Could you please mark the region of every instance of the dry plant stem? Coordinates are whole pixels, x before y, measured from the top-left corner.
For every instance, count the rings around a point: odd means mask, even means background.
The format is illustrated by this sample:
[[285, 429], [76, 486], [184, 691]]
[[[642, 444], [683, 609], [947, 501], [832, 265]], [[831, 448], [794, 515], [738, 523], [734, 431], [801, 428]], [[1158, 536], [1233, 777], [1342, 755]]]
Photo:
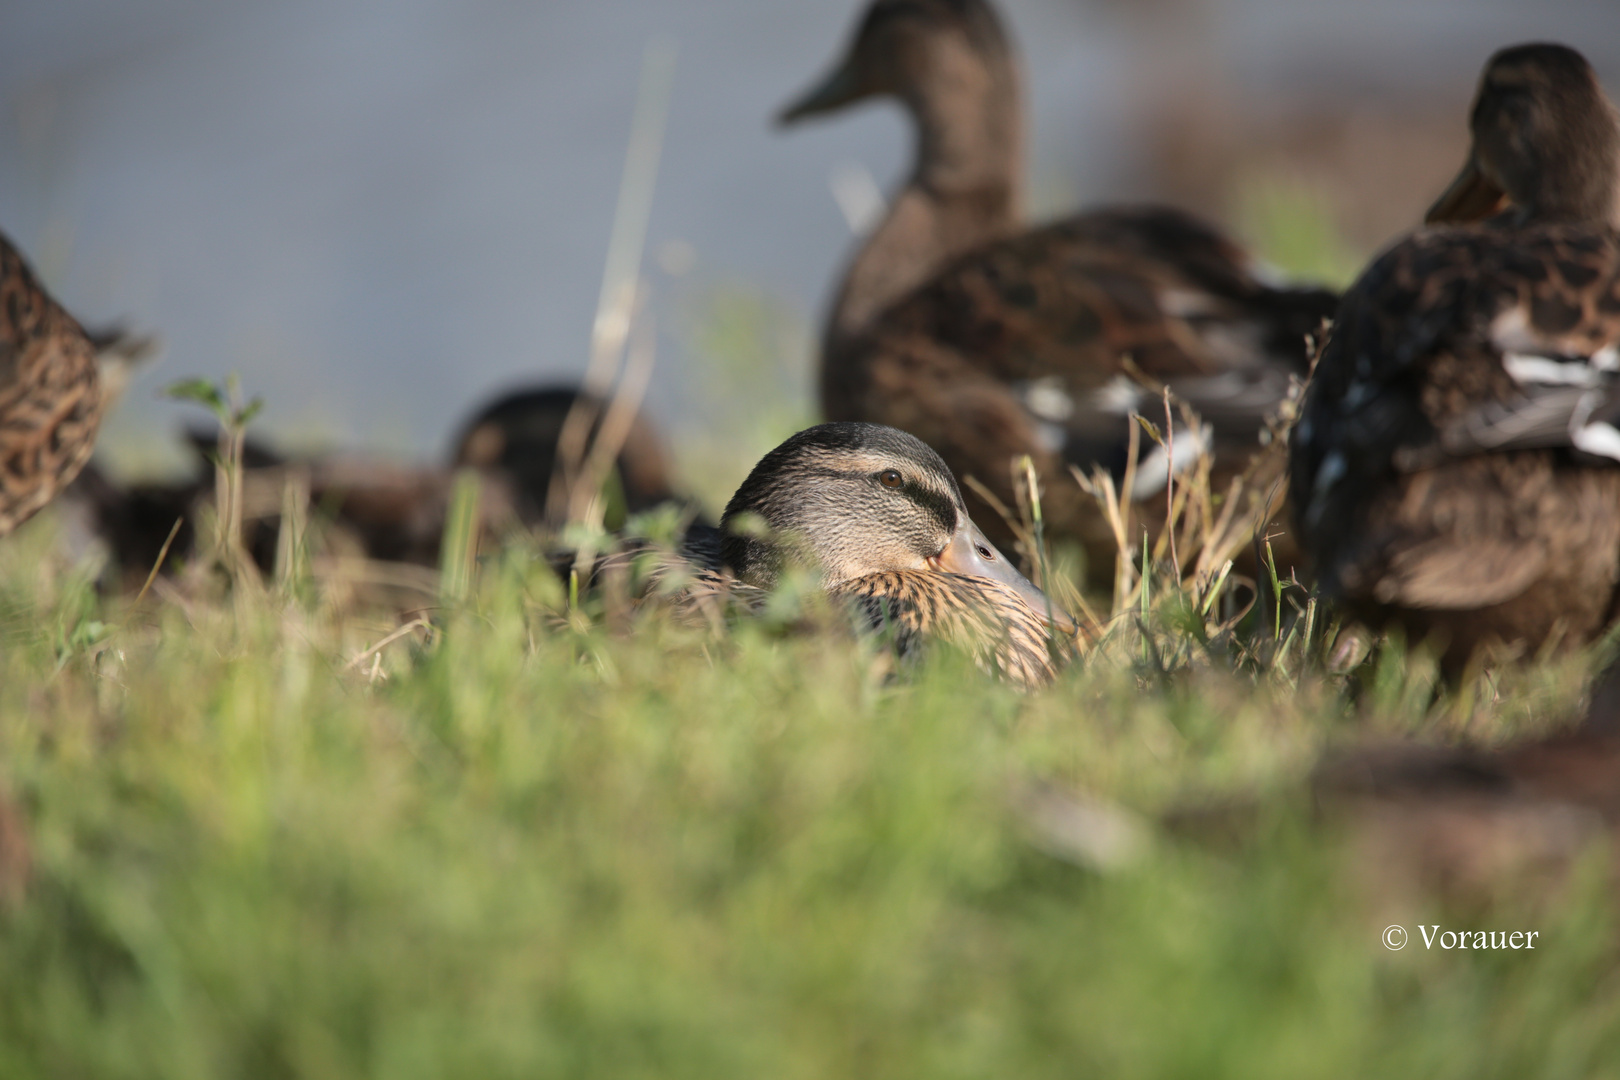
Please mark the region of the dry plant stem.
[[138, 605], [151, 588], [160, 571], [184, 521], [182, 517], [176, 519], [164, 542], [152, 567], [135, 599], [133, 604]]
[[1024, 528], [1023, 524], [1004, 503], [1000, 501], [993, 491], [975, 477], [970, 474], [963, 477], [963, 483], [982, 499], [1002, 520], [1013, 533], [1017, 543], [1027, 546], [1031, 538]]
[[1021, 463], [1026, 482], [1033, 526], [1034, 556], [1035, 567], [1038, 572], [1037, 582], [1045, 597], [1047, 622], [1050, 634], [1049, 641], [1055, 640], [1055, 621], [1051, 596], [1052, 585], [1047, 574], [1044, 543], [1044, 524], [1037, 473], [1031, 456], [1025, 453], [1022, 457]]
[[553, 521], [567, 520], [569, 495], [584, 457], [589, 434], [597, 419], [594, 401], [602, 399], [613, 384], [630, 328], [672, 86], [676, 49], [670, 41], [654, 41], [644, 52], [638, 95], [592, 333], [590, 356], [584, 380], [585, 394], [574, 403], [559, 435], [556, 473], [548, 491], [547, 518]]
[[[1112, 493], [1117, 503], [1113, 516], [1119, 547], [1116, 563], [1116, 592], [1114, 609], [1115, 615], [1128, 609], [1133, 580], [1136, 573], [1134, 562], [1134, 546], [1130, 539], [1131, 525], [1131, 492], [1134, 488], [1140, 453], [1140, 425], [1130, 424], [1127, 459], [1121, 487]], [[1144, 565], [1140, 571], [1144, 576], [1150, 569]]]
[[1166, 506], [1167, 514], [1165, 532], [1169, 539], [1170, 556], [1176, 579], [1181, 580], [1181, 567], [1175, 539], [1175, 531], [1178, 514], [1176, 497], [1174, 443], [1174, 426], [1171, 410], [1170, 393], [1168, 387], [1162, 389], [1162, 397], [1166, 423]]
[[223, 559], [230, 545], [231, 524], [234, 514], [232, 504], [233, 488], [231, 475], [234, 458], [234, 439], [228, 426], [222, 426], [218, 436], [215, 476], [215, 540], [216, 554]]
[[[243, 503], [244, 499], [243, 458], [245, 443], [245, 426], [231, 421], [221, 427], [218, 444], [219, 456], [215, 473], [216, 503], [216, 557], [228, 572], [234, 585], [240, 589], [259, 583], [257, 569], [247, 556], [242, 538], [244, 524]], [[232, 405], [236, 408], [234, 387]]]
[[417, 628], [431, 629], [431, 623], [423, 617], [417, 617], [398, 628], [354, 657], [344, 666], [344, 670], [353, 670], [367, 659], [374, 656], [380, 657], [381, 650], [404, 637]]
[[344, 579], [366, 584], [412, 590], [435, 597], [439, 594], [441, 574], [431, 569], [411, 564], [351, 557], [322, 556], [311, 561], [311, 574], [323, 582]]
[[656, 357], [656, 325], [652, 313], [643, 311], [636, 320], [628, 349], [624, 372], [615, 389], [576, 482], [570, 492], [568, 518], [570, 522], [581, 521], [599, 527], [604, 511], [601, 490], [607, 475], [630, 433], [650, 380]]
[[1206, 576], [1212, 571], [1215, 560], [1223, 558], [1223, 552], [1230, 542], [1228, 534], [1234, 528], [1234, 520], [1243, 486], [1243, 477], [1234, 477], [1230, 484], [1221, 514], [1210, 529], [1210, 538], [1206, 543], [1195, 568], [1195, 575]]
[[307, 572], [307, 551], [306, 547], [307, 513], [310, 497], [310, 485], [307, 470], [293, 469], [288, 471], [283, 488], [282, 509], [278, 534], [275, 572], [277, 585], [287, 597], [293, 596]]
[[1121, 553], [1128, 552], [1129, 546], [1125, 538], [1124, 524], [1120, 516], [1113, 478], [1099, 466], [1089, 480], [1073, 465], [1069, 465], [1070, 470], [1077, 483], [1101, 505], [1106, 516], [1116, 544], [1116, 566], [1114, 591], [1111, 610], [1115, 615], [1121, 610], [1122, 580], [1129, 572]]

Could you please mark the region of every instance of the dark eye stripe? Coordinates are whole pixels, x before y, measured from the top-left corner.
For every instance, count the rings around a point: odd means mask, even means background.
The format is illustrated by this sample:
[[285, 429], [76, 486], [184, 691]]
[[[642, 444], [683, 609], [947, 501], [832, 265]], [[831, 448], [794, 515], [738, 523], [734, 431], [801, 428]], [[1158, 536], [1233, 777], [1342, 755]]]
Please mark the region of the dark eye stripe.
[[934, 490], [926, 488], [910, 480], [900, 490], [916, 503], [925, 509], [948, 534], [954, 532], [957, 526], [957, 510], [952, 501], [946, 496]]
[[[954, 503], [949, 496], [921, 485], [915, 481], [907, 481], [895, 491], [905, 495], [928, 512], [931, 517], [947, 532], [955, 532], [958, 520], [958, 512]], [[823, 478], [861, 479], [871, 483], [871, 473], [858, 473], [823, 467], [805, 469], [803, 475]]]

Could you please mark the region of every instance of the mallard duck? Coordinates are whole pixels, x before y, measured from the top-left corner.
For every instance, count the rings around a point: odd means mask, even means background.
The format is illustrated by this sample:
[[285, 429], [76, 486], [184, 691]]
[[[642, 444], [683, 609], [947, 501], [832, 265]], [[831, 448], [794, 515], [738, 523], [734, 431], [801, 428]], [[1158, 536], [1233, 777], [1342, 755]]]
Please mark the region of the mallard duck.
[[1291, 472], [1298, 534], [1313, 556], [1323, 591], [1369, 622], [1401, 624], [1415, 640], [1438, 635], [1447, 667], [1456, 670], [1484, 643], [1495, 640], [1524, 649], [1590, 640], [1612, 621], [1620, 591], [1620, 400], [1620, 237], [1613, 222], [1620, 152], [1620, 126], [1589, 65], [1573, 48], [1534, 43], [1501, 50], [1486, 65], [1471, 116], [1472, 146], [1466, 165], [1427, 215], [1431, 224], [1380, 255], [1346, 294], [1291, 437]]
[[105, 408], [94, 346], [78, 323], [45, 291], [18, 250], [0, 234], [0, 537], [8, 534], [42, 508], [77, 475], [89, 459]]
[[[1047, 479], [1048, 529], [1083, 540], [1098, 578], [1106, 578], [1116, 550], [1113, 533], [1096, 502], [1067, 480], [1067, 466], [1104, 466], [1124, 480], [1133, 413], [1165, 424], [1160, 396], [1145, 387], [1161, 382], [1203, 417], [1204, 427], [1176, 432], [1177, 471], [1213, 448], [1220, 483], [1249, 463], [1265, 419], [1307, 367], [1307, 339], [1331, 313], [1338, 297], [1325, 289], [1277, 287], [1234, 242], [1185, 213], [1161, 207], [1101, 208], [1016, 236], [1013, 195], [1019, 176], [1016, 72], [988, 3], [879, 2], [869, 9], [848, 60], [789, 116], [829, 108], [867, 93], [892, 92], [910, 105], [919, 127], [917, 166], [888, 219], [862, 250], [839, 293], [823, 349], [819, 396], [828, 419], [879, 422], [911, 432], [936, 449], [959, 476], [973, 476], [1007, 506], [1017, 505], [1011, 465], [1028, 453]], [[1150, 527], [1163, 517], [1169, 457], [1146, 446], [1130, 494]], [[952, 229], [921, 179], [935, 174], [994, 178], [975, 183], [997, 197], [958, 198]], [[969, 502], [994, 537], [1009, 543], [1012, 530], [975, 494]], [[919, 234], [937, 237], [933, 249], [916, 242]]]
[[[531, 526], [545, 523], [549, 491], [554, 478], [558, 445], [566, 419], [585, 394], [571, 386], [556, 385], [509, 392], [484, 406], [463, 427], [456, 440], [451, 465], [496, 471], [510, 482], [520, 520]], [[669, 481], [668, 454], [661, 434], [648, 418], [639, 413], [633, 419], [615, 462], [626, 514], [635, 514], [676, 500]], [[607, 406], [603, 403], [587, 399], [597, 419], [590, 432], [594, 440]]]
[[875, 0], [869, 5], [844, 56], [825, 79], [782, 111], [778, 121], [791, 124], [877, 97], [894, 97], [908, 112], [916, 131], [915, 157], [909, 177], [848, 267], [827, 320], [824, 345], [829, 349], [862, 330], [873, 317], [925, 280], [951, 257], [1012, 231], [1019, 222], [1023, 164], [1023, 125], [1018, 65], [999, 18], [986, 0]]
[[[1211, 228], [1176, 210], [1145, 207], [1095, 211], [974, 250], [878, 318], [865, 334], [824, 357], [821, 398], [828, 416], [891, 423], [931, 443], [958, 475], [975, 477], [1005, 505], [1016, 505], [1012, 464], [1028, 453], [1048, 481], [1100, 466], [1125, 483], [1133, 418], [1140, 414], [1171, 433], [1172, 454], [1144, 439], [1129, 491], [1136, 520], [1156, 530], [1166, 515], [1164, 487], [1207, 450], [1213, 453], [1217, 491], [1251, 462], [1266, 420], [1307, 368], [1307, 335], [1318, 330], [1337, 300], [1327, 290], [1278, 288], [1266, 283], [1241, 249]], [[1085, 543], [1093, 573], [1104, 577], [1117, 551], [1113, 533], [1096, 502], [1072, 482], [1049, 482], [1046, 499], [1047, 530]], [[1186, 426], [1180, 406], [1190, 406], [1202, 423]], [[1166, 418], [1161, 389], [1167, 387], [1176, 405]]]
[[693, 554], [707, 576], [705, 587], [740, 587], [758, 594], [777, 585], [786, 568], [802, 561], [819, 569], [821, 585], [833, 599], [849, 602], [869, 628], [893, 630], [902, 655], [926, 638], [943, 638], [962, 645], [1018, 683], [1033, 686], [1050, 681], [1056, 671], [1049, 641], [1073, 636], [1076, 625], [1002, 555], [971, 520], [955, 480], [938, 455], [915, 437], [891, 428], [865, 423], [829, 423], [801, 431], [770, 452], [756, 465], [726, 506], [716, 545]]
[[[290, 459], [251, 436], [245, 443], [242, 462], [243, 550], [263, 574], [272, 573], [276, 566], [289, 484], [307, 494], [307, 515], [320, 522], [319, 543], [308, 543], [308, 552], [315, 561], [332, 558], [437, 567], [456, 481], [456, 470], [344, 455]], [[124, 587], [139, 587], [155, 565], [171, 575], [207, 548], [202, 524], [216, 496], [217, 431], [187, 430], [185, 440], [193, 452], [191, 475], [174, 480], [118, 485], [90, 463], [64, 496], [83, 507], [86, 529], [106, 546]], [[476, 527], [481, 536], [498, 537], [516, 526], [515, 496], [503, 474], [484, 476], [476, 509]]]

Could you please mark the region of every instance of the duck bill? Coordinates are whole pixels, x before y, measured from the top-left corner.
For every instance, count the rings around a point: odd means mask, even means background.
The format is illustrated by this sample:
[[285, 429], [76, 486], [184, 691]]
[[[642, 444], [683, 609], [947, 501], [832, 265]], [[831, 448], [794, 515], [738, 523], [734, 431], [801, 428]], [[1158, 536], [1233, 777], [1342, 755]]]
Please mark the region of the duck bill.
[[1429, 224], [1460, 224], [1483, 220], [1505, 209], [1508, 203], [1507, 195], [1480, 169], [1476, 156], [1471, 153], [1458, 176], [1427, 212], [1425, 222]]
[[846, 60], [825, 80], [784, 108], [777, 116], [777, 124], [787, 126], [805, 118], [836, 110], [867, 96], [852, 62]]
[[1046, 615], [1053, 628], [1068, 634], [1077, 633], [1078, 627], [1068, 614], [1051, 602], [1047, 595], [1018, 571], [1012, 563], [995, 548], [976, 525], [964, 515], [946, 549], [932, 560], [939, 570], [963, 575], [990, 579], [1014, 589], [1036, 612]]

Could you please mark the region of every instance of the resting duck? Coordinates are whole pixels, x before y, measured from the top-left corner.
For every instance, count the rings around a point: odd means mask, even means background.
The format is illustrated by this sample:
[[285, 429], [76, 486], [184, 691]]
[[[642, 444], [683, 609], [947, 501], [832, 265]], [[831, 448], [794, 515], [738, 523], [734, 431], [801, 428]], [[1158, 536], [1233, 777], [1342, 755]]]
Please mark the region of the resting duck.
[[97, 363], [97, 349], [80, 325], [45, 291], [17, 249], [0, 234], [0, 537], [10, 533], [44, 506], [74, 479], [90, 458], [104, 410], [104, 400]]
[[[506, 480], [513, 493], [519, 518], [530, 527], [545, 523], [548, 497], [555, 472], [558, 444], [566, 419], [585, 393], [575, 388], [560, 385], [519, 390], [502, 396], [483, 407], [462, 427], [452, 455], [452, 467], [472, 467], [495, 472]], [[635, 414], [615, 463], [623, 500], [623, 514], [635, 514], [676, 499], [669, 481], [668, 453], [661, 434], [643, 414]], [[607, 405], [593, 399], [588, 402], [597, 418], [590, 431], [594, 440]], [[615, 527], [623, 521], [609, 520]]]
[[824, 345], [829, 349], [860, 332], [875, 315], [922, 283], [952, 257], [1014, 230], [1020, 219], [1023, 137], [1018, 65], [999, 18], [986, 0], [875, 0], [869, 6], [846, 53], [828, 77], [780, 113], [779, 122], [790, 124], [876, 97], [893, 96], [907, 111], [917, 132], [915, 160], [909, 177], [850, 264], [828, 317]]
[[[1094, 500], [1067, 479], [1067, 466], [1108, 468], [1123, 482], [1134, 413], [1164, 423], [1161, 399], [1130, 374], [1128, 360], [1151, 382], [1164, 383], [1205, 420], [1204, 430], [1177, 432], [1177, 471], [1213, 448], [1219, 485], [1248, 465], [1264, 421], [1307, 367], [1307, 335], [1317, 331], [1338, 300], [1329, 290], [1277, 288], [1238, 245], [1184, 212], [1154, 207], [1100, 209], [1013, 236], [1020, 151], [1015, 68], [985, 0], [915, 3], [878, 1], [869, 9], [849, 61], [790, 116], [886, 89], [909, 103], [920, 130], [914, 178], [855, 262], [839, 295], [823, 349], [820, 394], [827, 418], [884, 423], [911, 432], [936, 449], [959, 476], [973, 476], [1008, 506], [1017, 505], [1011, 465], [1028, 453], [1047, 479], [1047, 529], [1083, 540], [1098, 580], [1107, 579], [1116, 550], [1113, 533]], [[1154, 529], [1163, 518], [1169, 461], [1151, 459], [1148, 446], [1130, 493], [1140, 504], [1136, 517]], [[922, 178], [970, 176], [981, 196], [958, 198], [948, 219]], [[1009, 543], [1012, 532], [976, 495], [969, 502], [994, 537]], [[931, 250], [915, 241], [918, 233], [937, 238]]]
[[850, 602], [868, 628], [892, 630], [902, 655], [927, 638], [942, 638], [963, 646], [1015, 682], [1031, 687], [1051, 681], [1056, 671], [1049, 641], [1075, 633], [1076, 625], [1002, 555], [970, 519], [955, 480], [938, 455], [916, 438], [892, 428], [860, 423], [828, 423], [799, 432], [761, 459], [728, 503], [715, 549], [693, 555], [705, 572], [703, 588], [739, 588], [758, 594], [777, 585], [786, 566], [802, 560], [820, 569], [822, 587], [832, 597]]
[[1472, 149], [1460, 175], [1427, 214], [1432, 224], [1380, 255], [1347, 293], [1292, 434], [1290, 462], [1298, 535], [1312, 553], [1323, 590], [1370, 623], [1401, 625], [1414, 640], [1439, 635], [1448, 669], [1459, 669], [1479, 645], [1495, 640], [1527, 649], [1592, 640], [1613, 620], [1620, 581], [1620, 351], [1620, 236], [1614, 225], [1620, 126], [1587, 61], [1572, 48], [1533, 43], [1498, 51], [1484, 69], [1471, 117]]

